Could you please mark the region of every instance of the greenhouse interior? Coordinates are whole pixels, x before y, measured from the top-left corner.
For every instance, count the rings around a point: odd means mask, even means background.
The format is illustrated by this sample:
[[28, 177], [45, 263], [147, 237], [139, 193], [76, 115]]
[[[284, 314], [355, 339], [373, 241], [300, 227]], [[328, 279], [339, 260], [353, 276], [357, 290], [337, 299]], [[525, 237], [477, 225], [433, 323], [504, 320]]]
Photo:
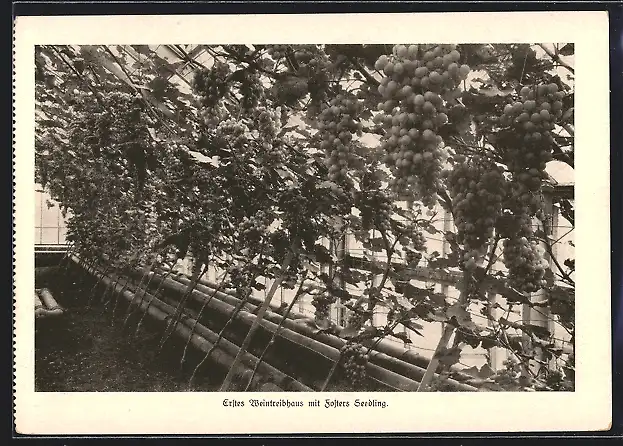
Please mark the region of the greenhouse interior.
[[574, 49], [571, 43], [502, 44], [98, 45], [43, 45], [35, 47], [35, 385], [37, 391], [218, 391], [371, 392], [573, 391], [575, 355], [574, 157]]

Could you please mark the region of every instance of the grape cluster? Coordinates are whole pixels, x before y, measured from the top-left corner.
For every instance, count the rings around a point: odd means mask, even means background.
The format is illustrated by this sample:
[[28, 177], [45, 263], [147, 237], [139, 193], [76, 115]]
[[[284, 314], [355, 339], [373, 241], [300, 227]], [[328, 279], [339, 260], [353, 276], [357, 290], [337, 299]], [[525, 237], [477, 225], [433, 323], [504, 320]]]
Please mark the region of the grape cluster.
[[355, 206], [360, 210], [362, 219], [362, 228], [365, 230], [377, 229], [386, 231], [390, 230], [390, 220], [392, 212], [392, 202], [390, 197], [386, 192], [375, 190], [369, 190], [355, 191]]
[[421, 230], [414, 225], [407, 226], [408, 236], [411, 240], [412, 245], [416, 251], [426, 251], [427, 247], [427, 242], [426, 238]]
[[315, 315], [316, 319], [321, 320], [326, 320], [330, 319], [330, 312], [331, 306], [336, 300], [334, 296], [329, 293], [325, 292], [315, 296], [314, 297], [311, 303], [315, 308]]
[[204, 124], [207, 128], [211, 129], [215, 129], [223, 120], [227, 114], [227, 110], [223, 107], [218, 105], [212, 106], [204, 106], [200, 113]]
[[382, 141], [382, 146], [386, 153], [385, 162], [395, 176], [391, 186], [398, 192], [402, 194], [409, 189], [421, 196], [424, 204], [431, 208], [434, 204], [435, 198], [443, 163], [447, 155], [443, 147], [443, 139], [439, 134], [439, 129], [448, 123], [448, 106], [454, 105], [460, 92], [459, 87], [460, 81], [465, 80], [471, 68], [466, 65], [459, 65], [460, 54], [453, 45], [437, 45], [424, 50], [415, 45], [396, 45], [391, 56], [383, 55], [376, 61], [375, 68], [385, 74], [378, 88], [384, 101], [378, 104], [379, 114], [373, 119], [387, 130]]
[[227, 79], [230, 73], [230, 69], [228, 65], [224, 63], [217, 62], [209, 69], [205, 69], [197, 71], [193, 80], [193, 86], [196, 93], [200, 95], [202, 105], [209, 107], [216, 105], [227, 91], [228, 85]]
[[564, 92], [559, 91], [557, 84], [553, 83], [546, 85], [539, 85], [533, 88], [525, 86], [520, 91], [520, 100], [505, 105], [500, 122], [503, 126], [508, 126], [514, 139], [518, 139], [508, 149], [508, 166], [517, 185], [514, 193], [525, 207], [532, 203], [534, 194], [539, 189], [545, 176], [546, 163], [552, 160], [552, 152], [554, 140], [552, 132], [555, 128], [555, 123], [562, 114]]
[[244, 146], [248, 141], [247, 136], [249, 132], [249, 128], [243, 123], [231, 118], [218, 124], [215, 133], [216, 136], [230, 141], [233, 146], [239, 148]]
[[262, 147], [263, 151], [262, 155], [269, 164], [280, 163], [284, 161], [286, 154], [286, 147], [282, 142], [278, 140], [274, 140], [273, 142], [266, 142], [262, 143]]
[[253, 122], [257, 123], [257, 129], [262, 138], [270, 141], [274, 139], [278, 133], [281, 127], [280, 116], [280, 110], [274, 110], [264, 107], [259, 107], [253, 111]]
[[347, 343], [341, 348], [342, 366], [346, 377], [354, 387], [360, 387], [365, 381], [367, 375], [366, 371], [366, 367], [368, 363], [368, 356], [365, 347], [357, 343]]
[[334, 181], [345, 179], [348, 166], [354, 159], [354, 155], [351, 151], [350, 146], [353, 138], [353, 134], [360, 133], [362, 128], [360, 123], [356, 119], [361, 110], [361, 105], [356, 98], [344, 94], [340, 94], [331, 100], [328, 105], [324, 104], [319, 117], [318, 130], [322, 139], [321, 148], [325, 154], [325, 164], [329, 169], [329, 180]]
[[288, 45], [267, 45], [266, 48], [266, 53], [271, 56], [274, 60], [278, 60], [286, 56], [288, 49]]
[[407, 265], [411, 267], [415, 267], [418, 265], [422, 258], [422, 253], [417, 251], [409, 250], [411, 249], [406, 249], [405, 252], [405, 259], [407, 263]]
[[505, 196], [506, 183], [504, 178], [502, 169], [493, 164], [476, 157], [468, 160], [463, 157], [457, 157], [459, 162], [451, 171], [445, 171], [443, 175], [447, 175], [455, 222], [457, 228], [456, 241], [465, 246], [464, 265], [467, 270], [473, 269], [484, 260], [489, 239], [493, 236], [497, 220], [502, 213]]
[[534, 292], [547, 285], [544, 279], [545, 273], [549, 266], [547, 262], [543, 257], [543, 249], [533, 241], [529, 241], [526, 236], [508, 238], [503, 241], [503, 253], [504, 263], [508, 271], [509, 285], [522, 292]]
[[528, 149], [532, 156], [520, 156], [517, 149], [513, 160], [517, 168], [539, 167], [540, 163], [549, 161], [551, 154], [551, 145], [554, 140], [552, 133], [556, 122], [562, 115], [564, 93], [558, 90], [558, 84], [552, 83], [548, 85], [539, 85], [534, 88], [524, 86], [520, 91], [520, 100], [505, 105], [503, 115], [500, 119], [501, 124], [513, 128], [522, 140], [524, 150]]
[[240, 92], [242, 96], [241, 105], [244, 109], [253, 109], [256, 107], [263, 96], [263, 88], [259, 74], [255, 72], [251, 73], [247, 72], [240, 85]]
[[304, 67], [310, 64], [315, 65], [314, 61], [318, 59], [320, 55], [323, 55], [323, 53], [319, 51], [317, 45], [311, 44], [304, 44], [300, 45], [296, 45], [292, 47], [294, 57], [300, 67]]
[[297, 66], [292, 69], [300, 76], [306, 77], [308, 80], [307, 86], [311, 101], [306, 112], [308, 118], [315, 119], [320, 111], [322, 103], [326, 101], [327, 93], [327, 85], [329, 80], [328, 73], [331, 62], [325, 53], [319, 50], [316, 45], [298, 45], [293, 48], [293, 58]]
[[241, 238], [246, 241], [251, 241], [259, 239], [260, 236], [265, 233], [272, 222], [269, 216], [262, 211], [258, 211], [254, 216], [244, 218], [239, 227]]

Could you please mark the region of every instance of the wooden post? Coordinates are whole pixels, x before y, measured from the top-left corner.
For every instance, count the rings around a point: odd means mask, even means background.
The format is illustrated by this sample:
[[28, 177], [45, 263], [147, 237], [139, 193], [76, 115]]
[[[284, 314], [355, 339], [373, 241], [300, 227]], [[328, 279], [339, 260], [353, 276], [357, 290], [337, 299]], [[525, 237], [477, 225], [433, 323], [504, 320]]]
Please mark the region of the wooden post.
[[[503, 368], [503, 364], [507, 357], [505, 350], [499, 347], [493, 347], [489, 349], [489, 365], [494, 372]], [[498, 299], [498, 295], [492, 292], [488, 292], [487, 295], [489, 303], [492, 305], [496, 303]], [[490, 309], [489, 313], [492, 320], [498, 320], [499, 313], [499, 309]], [[493, 322], [489, 320], [489, 325], [493, 327]]]
[[[548, 307], [540, 306], [536, 308], [531, 308], [528, 304], [523, 304], [523, 323], [544, 328], [551, 334], [553, 327], [550, 311]], [[538, 228], [542, 230], [550, 245], [554, 242], [553, 235], [553, 201], [552, 190], [548, 188], [543, 190], [544, 204], [544, 225]], [[524, 334], [523, 339], [524, 348], [530, 351], [534, 350], [535, 359], [542, 360], [542, 353], [540, 347], [534, 347], [528, 336]], [[530, 299], [532, 303], [539, 303], [549, 299], [545, 291], [539, 291], [530, 295]], [[530, 361], [529, 367], [533, 375], [538, 375], [541, 371], [542, 365], [535, 361]], [[546, 252], [544, 256], [549, 263], [551, 268], [553, 262], [551, 258]], [[527, 370], [523, 374], [528, 375]]]

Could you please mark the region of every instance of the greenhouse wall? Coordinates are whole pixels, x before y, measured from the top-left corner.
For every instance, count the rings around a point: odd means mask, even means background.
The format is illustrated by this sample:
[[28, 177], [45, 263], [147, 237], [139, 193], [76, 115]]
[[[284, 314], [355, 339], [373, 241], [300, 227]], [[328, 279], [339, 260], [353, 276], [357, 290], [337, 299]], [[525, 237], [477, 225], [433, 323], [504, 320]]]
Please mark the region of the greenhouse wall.
[[50, 195], [39, 185], [35, 185], [35, 245], [64, 245], [68, 242], [66, 238], [67, 232], [66, 223], [68, 217], [63, 217], [58, 203], [52, 199]]

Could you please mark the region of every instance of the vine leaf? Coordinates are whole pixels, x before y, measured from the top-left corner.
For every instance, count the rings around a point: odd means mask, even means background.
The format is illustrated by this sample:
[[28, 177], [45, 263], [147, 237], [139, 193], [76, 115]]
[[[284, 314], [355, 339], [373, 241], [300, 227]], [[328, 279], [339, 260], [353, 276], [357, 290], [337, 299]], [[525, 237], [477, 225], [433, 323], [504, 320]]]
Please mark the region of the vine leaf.
[[459, 362], [460, 360], [461, 349], [457, 347], [449, 348], [443, 349], [435, 353], [432, 359], [438, 359], [440, 363], [448, 367], [449, 367]]
[[566, 44], [558, 50], [558, 53], [563, 56], [570, 56], [574, 54], [574, 45], [573, 43], [569, 43], [567, 44]]
[[412, 344], [412, 342], [407, 333], [403, 332], [396, 332], [392, 333], [392, 336], [397, 338], [401, 340], [406, 344]]

